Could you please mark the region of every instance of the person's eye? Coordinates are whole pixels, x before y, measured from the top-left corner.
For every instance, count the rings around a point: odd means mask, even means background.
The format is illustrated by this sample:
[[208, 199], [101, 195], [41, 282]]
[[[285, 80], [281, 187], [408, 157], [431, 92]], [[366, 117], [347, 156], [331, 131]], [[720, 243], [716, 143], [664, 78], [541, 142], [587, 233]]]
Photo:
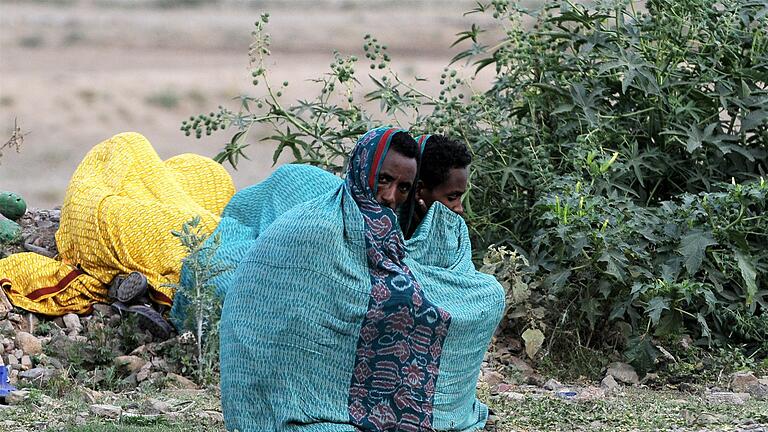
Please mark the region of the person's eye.
[[380, 176], [378, 180], [378, 181], [380, 184], [384, 184], [389, 183], [389, 178], [386, 176]]
[[403, 193], [407, 193], [409, 192], [411, 188], [410, 185], [404, 185], [400, 186], [400, 191]]

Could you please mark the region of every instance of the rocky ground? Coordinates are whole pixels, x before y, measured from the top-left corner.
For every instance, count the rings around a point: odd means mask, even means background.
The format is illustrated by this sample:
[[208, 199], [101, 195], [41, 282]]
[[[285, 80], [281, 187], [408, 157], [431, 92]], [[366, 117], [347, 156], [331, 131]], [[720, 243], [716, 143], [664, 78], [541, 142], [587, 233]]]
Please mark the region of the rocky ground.
[[[108, 305], [96, 305], [90, 316], [43, 317], [13, 308], [0, 293], [0, 365], [9, 368], [10, 385], [18, 388], [0, 400], [0, 430], [11, 432], [39, 430], [50, 431], [97, 431], [224, 430], [217, 385], [201, 385], [192, 380], [193, 341], [190, 335], [181, 335], [165, 341], [153, 340], [151, 335], [140, 330], [132, 316], [122, 316]], [[631, 365], [615, 362], [604, 368], [602, 381], [594, 382], [581, 378], [564, 384], [531, 367], [519, 339], [512, 335], [498, 335], [486, 356], [478, 386], [478, 395], [494, 410], [487, 431], [591, 430], [768, 431], [768, 377], [745, 371], [723, 377], [713, 384], [691, 383], [668, 384], [652, 373], [640, 378]], [[23, 230], [22, 243], [15, 245], [0, 245], [0, 256], [25, 251], [56, 255], [54, 235], [59, 219], [59, 210], [31, 210], [19, 221]], [[216, 370], [207, 370], [215, 378]]]

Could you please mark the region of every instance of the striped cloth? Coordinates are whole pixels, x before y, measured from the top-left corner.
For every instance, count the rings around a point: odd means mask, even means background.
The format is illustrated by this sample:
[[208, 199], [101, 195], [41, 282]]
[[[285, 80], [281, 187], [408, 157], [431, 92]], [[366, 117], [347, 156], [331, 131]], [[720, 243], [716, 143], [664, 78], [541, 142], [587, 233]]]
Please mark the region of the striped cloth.
[[146, 275], [151, 286], [150, 297], [157, 303], [170, 305], [175, 292], [165, 284], [178, 283], [182, 259], [187, 253], [171, 232], [196, 216], [200, 216], [204, 234], [213, 231], [218, 223], [221, 211], [234, 193], [234, 185], [229, 175], [221, 166], [210, 159], [195, 154], [184, 154], [162, 161], [147, 139], [136, 133], [123, 133], [101, 143], [91, 149], [75, 171], [68, 187], [61, 213], [61, 224], [55, 236], [60, 255], [58, 260], [31, 253], [16, 254], [0, 261], [0, 283], [13, 304], [29, 311], [50, 315], [88, 312], [93, 303], [106, 301], [106, 285], [118, 274], [138, 271]]
[[[420, 286], [419, 303], [426, 300], [451, 316], [441, 345], [426, 345], [432, 356], [440, 358], [439, 366], [428, 371], [438, 377], [422, 386], [427, 365], [418, 363], [387, 371], [386, 362], [375, 361], [380, 352], [407, 360], [411, 350], [419, 350], [419, 329], [412, 328], [407, 314], [401, 324], [412, 331], [413, 345], [394, 344], [369, 354], [363, 341], [380, 337], [368, 332], [366, 322], [379, 312], [370, 305], [378, 291], [372, 289], [364, 218], [345, 184], [320, 196], [292, 207], [261, 230], [238, 267], [227, 290], [221, 323], [221, 371], [222, 404], [228, 431], [284, 431], [430, 430], [463, 431], [481, 430], [488, 416], [487, 408], [474, 396], [476, 383], [483, 356], [504, 309], [503, 290], [494, 278], [474, 271], [467, 228], [462, 219], [440, 204], [433, 205], [411, 240], [407, 241], [404, 263]], [[415, 381], [431, 398], [420, 402], [399, 392]], [[362, 404], [364, 411], [355, 411], [356, 401], [379, 400], [374, 406]], [[415, 417], [408, 411], [415, 401], [421, 408], [413, 410], [428, 417]], [[361, 356], [370, 356], [371, 362], [360, 362]], [[274, 190], [272, 196], [279, 196], [284, 190]], [[384, 387], [395, 389], [390, 393], [382, 393]], [[376, 365], [366, 373], [365, 364]]]

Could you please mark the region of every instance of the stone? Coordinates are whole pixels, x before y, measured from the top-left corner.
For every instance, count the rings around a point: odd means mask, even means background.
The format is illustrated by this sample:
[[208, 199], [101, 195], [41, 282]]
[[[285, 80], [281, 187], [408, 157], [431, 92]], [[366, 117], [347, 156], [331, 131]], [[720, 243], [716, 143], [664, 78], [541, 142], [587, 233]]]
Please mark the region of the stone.
[[514, 356], [510, 356], [508, 360], [508, 364], [515, 369], [516, 369], [521, 373], [524, 378], [534, 373], [533, 368], [526, 362], [518, 357]]
[[94, 404], [89, 407], [91, 413], [97, 416], [106, 418], [115, 419], [119, 418], [122, 414], [122, 409], [118, 406], [103, 404]]
[[131, 374], [139, 372], [147, 363], [147, 361], [137, 356], [126, 355], [114, 358], [113, 362], [115, 366], [129, 372]]
[[5, 319], [0, 321], [0, 335], [7, 336], [11, 336], [15, 334], [15, 329], [12, 323], [9, 319]]
[[151, 363], [146, 363], [136, 374], [136, 379], [138, 383], [140, 383], [148, 379], [150, 375], [151, 371]]
[[190, 389], [196, 389], [197, 385], [192, 381], [184, 377], [177, 374], [172, 373], [168, 373], [167, 376], [169, 385], [177, 388]]
[[497, 393], [495, 394], [507, 392], [512, 390], [512, 386], [509, 384], [503, 383], [499, 383], [492, 391], [492, 393]]
[[136, 373], [132, 373], [120, 381], [124, 386], [128, 387], [133, 388], [137, 387], [139, 383], [137, 378], [137, 374]]
[[25, 401], [30, 396], [30, 392], [26, 390], [13, 390], [6, 396], [5, 400], [8, 405], [18, 405]]
[[161, 414], [169, 412], [171, 408], [170, 404], [164, 401], [152, 398], [148, 400], [149, 408], [149, 414]]
[[43, 354], [39, 358], [39, 366], [49, 366], [54, 369], [64, 369], [64, 365], [59, 359], [52, 357], [47, 356]]
[[751, 372], [738, 372], [731, 375], [730, 390], [737, 393], [748, 393], [753, 397], [760, 399], [764, 399], [768, 398], [768, 386], [763, 383]]
[[621, 390], [621, 385], [616, 382], [615, 378], [611, 375], [607, 375], [601, 382], [600, 387], [605, 390], [609, 392], [613, 392]]
[[686, 350], [690, 349], [693, 345], [693, 341], [691, 337], [688, 335], [683, 335], [680, 339], [680, 344], [683, 349]]
[[18, 383], [18, 379], [19, 371], [14, 369], [10, 371], [9, 378], [9, 383], [15, 387]]
[[17, 357], [13, 354], [12, 353], [7, 355], [7, 364], [12, 367], [16, 365], [19, 365], [19, 361]]
[[713, 392], [706, 395], [706, 398], [708, 402], [720, 404], [727, 404], [742, 405], [749, 401], [751, 397], [749, 393], [720, 392]]
[[42, 353], [42, 344], [36, 337], [29, 333], [25, 332], [17, 332], [16, 337], [16, 345], [22, 350], [24, 354], [31, 355], [36, 355]]
[[483, 374], [483, 381], [491, 387], [496, 386], [504, 381], [504, 376], [500, 373], [496, 371], [492, 370]]
[[27, 370], [31, 369], [33, 365], [32, 362], [31, 357], [28, 355], [23, 355], [21, 359], [20, 358], [20, 363], [22, 367], [22, 370]]
[[224, 420], [223, 413], [216, 411], [206, 410], [199, 413], [198, 414], [201, 418], [221, 424], [223, 424]]
[[147, 345], [142, 345], [132, 350], [134, 351], [131, 351], [130, 355], [138, 356], [147, 355], [149, 352]]
[[546, 390], [553, 391], [557, 390], [563, 387], [563, 384], [554, 379], [549, 379], [543, 386]]
[[626, 363], [619, 362], [615, 362], [608, 365], [608, 369], [605, 375], [610, 375], [614, 377], [616, 381], [621, 382], [627, 384], [635, 385], [639, 384], [639, 378], [636, 372], [632, 366]]
[[163, 359], [159, 357], [156, 357], [152, 359], [153, 370], [154, 369], [159, 371], [170, 372], [171, 372], [171, 369], [168, 363]]
[[525, 394], [520, 393], [511, 391], [507, 391], [507, 392], [502, 393], [502, 395], [505, 399], [513, 401], [524, 401], [526, 397]]
[[0, 289], [0, 318], [5, 318], [12, 311], [13, 307], [6, 295], [4, 290]]
[[79, 334], [83, 327], [80, 320], [79, 316], [73, 313], [70, 313], [63, 316], [64, 326], [69, 330], [70, 334]]
[[599, 399], [605, 398], [606, 394], [606, 390], [600, 387], [592, 386], [588, 386], [579, 390], [575, 396], [574, 396], [573, 400], [579, 402], [590, 402]]
[[94, 404], [103, 398], [103, 394], [101, 392], [87, 388], [88, 387], [83, 387], [80, 389], [84, 397], [89, 404]]
[[55, 376], [58, 372], [56, 370], [38, 367], [20, 372], [18, 378], [23, 380], [43, 384], [47, 383], [51, 377]]
[[93, 305], [93, 315], [100, 315], [104, 317], [110, 317], [116, 315], [116, 313], [111, 305], [99, 303]]
[[7, 317], [8, 319], [9, 320], [15, 323], [21, 323], [22, 319], [22, 316], [16, 313], [11, 313], [13, 312], [9, 313]]

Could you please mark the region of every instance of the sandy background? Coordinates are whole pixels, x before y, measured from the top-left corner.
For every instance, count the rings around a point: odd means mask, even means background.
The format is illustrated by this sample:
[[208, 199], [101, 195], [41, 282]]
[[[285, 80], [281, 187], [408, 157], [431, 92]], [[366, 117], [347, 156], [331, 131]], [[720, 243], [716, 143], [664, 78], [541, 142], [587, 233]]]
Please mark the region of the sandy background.
[[[334, 49], [363, 58], [362, 35], [371, 32], [388, 46], [395, 68], [409, 74], [435, 79], [459, 48], [449, 48], [456, 34], [484, 17], [461, 15], [474, 4], [468, 1], [237, 1], [197, 2], [189, 0], [156, 0], [134, 1], [106, 0], [41, 0], [37, 1], [0, 1], [0, 137], [4, 143], [10, 135], [15, 117], [27, 135], [20, 153], [5, 149], [0, 160], [0, 189], [22, 193], [30, 207], [51, 207], [60, 204], [70, 176], [87, 151], [97, 143], [121, 131], [139, 131], [151, 141], [163, 159], [187, 151], [213, 157], [232, 134], [227, 132], [199, 140], [186, 136], [178, 129], [184, 118], [214, 109], [220, 104], [235, 106], [231, 98], [241, 93], [257, 94], [250, 82], [247, 53], [253, 23], [264, 10], [272, 14], [268, 29], [273, 39], [272, 76], [292, 83], [284, 95], [285, 101], [315, 96], [315, 85], [306, 81], [327, 71]], [[252, 161], [244, 161], [237, 172], [229, 168], [238, 189], [264, 178], [272, 169], [272, 144], [253, 143], [248, 153]], [[359, 75], [367, 78], [367, 63], [362, 63]], [[268, 131], [257, 131], [254, 137], [265, 136]]]

